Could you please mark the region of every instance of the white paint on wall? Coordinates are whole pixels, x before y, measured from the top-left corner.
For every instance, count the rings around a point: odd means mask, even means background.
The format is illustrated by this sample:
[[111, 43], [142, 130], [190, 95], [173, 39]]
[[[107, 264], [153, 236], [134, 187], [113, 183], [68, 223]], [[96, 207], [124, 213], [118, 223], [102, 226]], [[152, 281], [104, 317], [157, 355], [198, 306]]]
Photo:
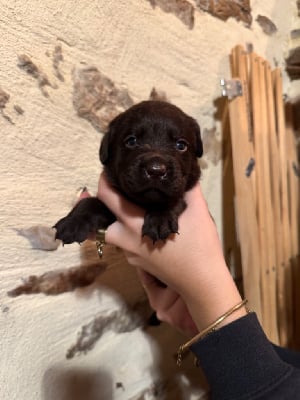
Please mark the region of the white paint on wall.
[[[18, 0], [11, 2], [0, 0], [1, 11], [0, 22], [1, 45], [0, 74], [0, 87], [11, 95], [4, 112], [12, 119], [13, 124], [0, 115], [0, 157], [1, 179], [0, 224], [1, 228], [0, 273], [0, 399], [7, 400], [95, 399], [94, 390], [100, 399], [120, 399], [154, 398], [154, 394], [148, 388], [160, 379], [169, 384], [166, 391], [171, 399], [194, 398], [190, 392], [200, 394], [194, 383], [196, 374], [192, 362], [184, 368], [182, 374], [187, 376], [192, 388], [187, 396], [182, 395], [176, 383], [178, 372], [174, 364], [173, 355], [182, 337], [166, 326], [151, 328], [148, 334], [139, 329], [123, 334], [106, 333], [89, 353], [70, 360], [65, 359], [66, 350], [73, 344], [81, 327], [102, 310], [119, 307], [126, 302], [126, 295], [142, 299], [143, 293], [131, 269], [123, 263], [116, 263], [117, 274], [122, 270], [125, 292], [122, 297], [113, 289], [115, 277], [113, 273], [109, 290], [104, 290], [101, 284], [93, 288], [55, 296], [34, 295], [9, 298], [6, 292], [18, 284], [22, 278], [80, 264], [80, 248], [74, 244], [50, 253], [31, 249], [26, 239], [17, 235], [14, 229], [27, 227], [37, 224], [52, 225], [70, 209], [73, 194], [79, 186], [86, 186], [95, 193], [99, 172], [98, 149], [101, 136], [88, 122], [77, 117], [72, 104], [72, 71], [75, 66], [94, 65], [118, 85], [126, 87], [135, 102], [148, 98], [152, 87], [165, 91], [170, 100], [199, 121], [202, 129], [214, 126], [214, 99], [220, 96], [219, 78], [229, 77], [228, 53], [235, 44], [253, 43], [256, 52], [267, 58], [273, 64], [275, 59], [281, 67], [288, 47], [290, 24], [296, 13], [295, 1], [252, 1], [254, 21], [251, 30], [231, 19], [226, 23], [196, 10], [194, 30], [189, 30], [174, 15], [166, 14], [157, 7], [154, 11], [147, 1], [131, 0], [90, 1], [86, 2], [54, 0]], [[204, 170], [201, 182], [213, 215], [221, 232], [221, 163]], [[49, 98], [42, 94], [35, 80], [17, 66], [19, 54], [26, 54], [46, 73], [53, 87], [47, 87]], [[272, 37], [266, 36], [254, 20], [259, 13], [270, 17], [278, 27], [278, 32]], [[57, 44], [61, 44], [64, 58], [59, 66], [65, 80], [61, 82], [55, 76], [52, 65], [52, 52]], [[78, 385], [86, 390], [86, 397], [72, 392]], [[22, 107], [24, 114], [20, 115], [13, 109], [16, 104]], [[117, 387], [116, 382], [121, 382], [124, 387]], [[289, 83], [285, 78], [285, 89]]]

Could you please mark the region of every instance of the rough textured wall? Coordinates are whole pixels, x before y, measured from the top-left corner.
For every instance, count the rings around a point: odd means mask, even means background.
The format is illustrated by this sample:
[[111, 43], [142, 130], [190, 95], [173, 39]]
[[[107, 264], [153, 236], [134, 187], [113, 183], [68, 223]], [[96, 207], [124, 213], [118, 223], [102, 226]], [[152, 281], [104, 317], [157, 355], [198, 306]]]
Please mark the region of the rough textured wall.
[[[93, 245], [60, 247], [55, 251], [34, 250], [28, 240], [17, 232], [38, 224], [50, 226], [71, 207], [77, 188], [87, 186], [91, 192], [95, 191], [99, 172], [98, 149], [104, 127], [110, 117], [130, 104], [148, 98], [153, 87], [164, 92], [168, 99], [198, 120], [207, 146], [206, 167], [203, 171], [202, 184], [213, 215], [221, 231], [221, 167], [219, 145], [220, 136], [219, 125], [214, 119], [215, 109], [214, 100], [220, 96], [219, 79], [229, 76], [228, 53], [236, 43], [253, 43], [256, 52], [282, 66], [287, 45], [290, 22], [296, 11], [294, 1], [279, 2], [274, 0], [251, 2], [252, 25], [248, 27], [241, 21], [230, 18], [226, 22], [202, 10], [204, 2], [172, 2], [185, 7], [181, 14], [162, 1], [120, 0], [80, 2], [56, 0], [0, 1], [1, 10], [0, 27], [1, 40], [0, 79], [1, 193], [0, 212], [1, 234], [0, 265], [0, 396], [2, 400], [105, 399], [199, 398], [205, 384], [196, 385], [194, 368], [190, 359], [179, 373], [174, 364], [173, 356], [177, 347], [184, 339], [164, 325], [143, 329], [148, 311], [143, 291], [138, 283], [134, 272], [114, 249], [107, 251], [105, 262], [111, 267], [107, 270], [98, 264]], [[9, 298], [8, 293], [30, 276], [43, 277], [44, 293], [51, 287], [57, 295], [39, 293]], [[94, 283], [75, 290], [68, 279], [75, 279], [72, 268], [79, 274], [78, 267], [91, 265]], [[270, 36], [265, 33], [256, 19], [258, 15], [266, 16], [275, 23], [277, 31]], [[58, 291], [55, 278], [67, 279], [67, 283]], [[288, 78], [284, 82], [288, 90]]]

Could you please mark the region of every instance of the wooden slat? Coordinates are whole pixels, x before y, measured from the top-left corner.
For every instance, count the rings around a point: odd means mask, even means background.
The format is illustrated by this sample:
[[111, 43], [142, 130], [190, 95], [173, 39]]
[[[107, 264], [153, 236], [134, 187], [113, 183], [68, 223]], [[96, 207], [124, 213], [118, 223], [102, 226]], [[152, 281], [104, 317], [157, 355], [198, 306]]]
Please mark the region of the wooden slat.
[[279, 340], [281, 344], [286, 344], [288, 336], [287, 327], [286, 300], [284, 286], [284, 280], [281, 276], [283, 271], [282, 265], [284, 265], [282, 234], [282, 226], [280, 190], [280, 163], [278, 139], [276, 129], [276, 121], [274, 95], [273, 89], [272, 74], [270, 66], [268, 64], [266, 71], [267, 98], [268, 106], [268, 115], [269, 133], [268, 137], [269, 141], [271, 177], [271, 196], [274, 221], [274, 232], [275, 248], [274, 252], [275, 260], [275, 266], [277, 278], [276, 292], [277, 296], [277, 312]]
[[[252, 104], [250, 85], [250, 68], [251, 68], [249, 56], [245, 51], [242, 46], [238, 45], [234, 49], [236, 64], [236, 73], [235, 77], [237, 77], [242, 81], [245, 88], [244, 93], [245, 98], [247, 107], [248, 131], [248, 139], [249, 139], [247, 144], [249, 148], [250, 155], [250, 159], [254, 159], [254, 152], [253, 131], [252, 108]], [[255, 180], [256, 173], [256, 169], [254, 168], [251, 173], [251, 180], [254, 199], [255, 203], [257, 198], [256, 191], [256, 178]], [[256, 208], [256, 202], [255, 205]]]
[[[229, 101], [229, 109], [231, 132], [234, 177], [236, 198], [236, 210], [238, 222], [238, 232], [241, 245], [244, 290], [245, 294], [249, 301], [250, 308], [256, 311], [257, 315], [261, 320], [261, 303], [260, 278], [257, 267], [260, 260], [260, 250], [258, 242], [258, 231], [253, 190], [252, 176], [247, 177], [245, 172], [249, 162], [253, 155], [253, 148], [249, 138], [249, 133], [251, 129], [249, 125], [248, 110], [248, 100], [247, 95], [235, 98]], [[241, 64], [237, 67], [234, 63], [237, 58], [237, 52], [233, 50], [232, 63], [233, 67], [237, 69], [232, 71], [238, 75], [232, 77], [239, 79], [238, 70], [241, 70]], [[247, 93], [247, 83], [242, 80], [243, 90], [243, 94]]]
[[273, 234], [273, 211], [272, 213], [270, 178], [268, 136], [268, 129], [265, 72], [265, 62], [260, 58], [253, 54], [251, 57], [251, 82], [252, 100], [253, 122], [254, 147], [256, 164], [257, 204], [257, 212], [259, 232], [259, 236], [261, 252], [260, 267], [262, 295], [262, 305], [263, 325], [266, 333], [272, 341], [278, 342], [276, 310], [276, 291], [274, 269], [275, 271], [275, 261], [274, 252], [275, 246]]
[[281, 343], [288, 346], [293, 340], [293, 321], [292, 298], [291, 288], [292, 286], [291, 263], [290, 259], [291, 255], [291, 244], [289, 226], [289, 210], [288, 191], [287, 168], [287, 151], [286, 134], [284, 110], [283, 103], [282, 80], [281, 72], [279, 68], [276, 68], [272, 73], [274, 88], [278, 136], [279, 148], [280, 178], [281, 212], [283, 255], [284, 263], [282, 266], [282, 271], [278, 278], [283, 278], [283, 282], [279, 283], [283, 288], [284, 292], [282, 294], [286, 301], [286, 307], [285, 311], [287, 316], [287, 343]]
[[270, 166], [271, 162], [269, 139], [270, 131], [268, 113], [267, 86], [266, 77], [266, 73], [268, 69], [268, 63], [264, 60], [260, 58], [257, 60], [259, 67], [260, 93], [256, 93], [255, 97], [260, 97], [261, 110], [260, 114], [261, 142], [263, 161], [263, 172], [264, 192], [256, 194], [263, 196], [263, 200], [265, 209], [261, 210], [261, 215], [264, 215], [266, 231], [265, 233], [266, 237], [265, 239], [267, 252], [267, 259], [268, 263], [265, 272], [265, 276], [267, 283], [268, 294], [269, 298], [268, 311], [271, 320], [270, 333], [269, 338], [275, 343], [279, 344], [278, 328], [277, 321], [277, 299], [276, 276], [276, 250], [274, 230], [274, 213], [272, 201], [271, 180], [271, 170]]
[[293, 286], [292, 288], [293, 296], [292, 294], [293, 308], [294, 337], [293, 344], [298, 348], [300, 348], [300, 290], [299, 292], [300, 282], [299, 243], [299, 177], [297, 173], [299, 170], [299, 166], [296, 148], [296, 143], [293, 126], [293, 115], [292, 106], [289, 102], [286, 106], [286, 116], [287, 152], [287, 162], [288, 160], [287, 168], [288, 176], [289, 198], [289, 218], [291, 237], [291, 254], [292, 276], [292, 282]]
[[241, 293], [243, 292], [243, 278], [240, 246], [237, 235], [236, 228], [235, 201], [235, 193], [233, 173], [232, 148], [230, 133], [230, 126], [228, 104], [226, 101], [222, 115], [222, 160], [223, 164], [222, 173], [222, 193], [223, 239], [224, 253], [227, 264], [234, 279]]

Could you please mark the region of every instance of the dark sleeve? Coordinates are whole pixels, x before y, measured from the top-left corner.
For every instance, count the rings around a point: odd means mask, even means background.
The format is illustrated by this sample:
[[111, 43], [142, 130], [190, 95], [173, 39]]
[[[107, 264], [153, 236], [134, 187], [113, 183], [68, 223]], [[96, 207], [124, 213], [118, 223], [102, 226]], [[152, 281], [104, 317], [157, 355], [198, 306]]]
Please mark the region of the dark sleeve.
[[205, 374], [210, 386], [212, 400], [250, 400], [254, 399], [273, 400], [291, 400], [300, 399], [300, 370], [285, 362], [281, 359], [263, 332], [255, 313], [249, 314], [225, 326], [195, 343], [191, 348]]
[[282, 360], [291, 365], [292, 365], [297, 368], [300, 369], [300, 352], [291, 349], [280, 347], [274, 344], [272, 344], [276, 352]]

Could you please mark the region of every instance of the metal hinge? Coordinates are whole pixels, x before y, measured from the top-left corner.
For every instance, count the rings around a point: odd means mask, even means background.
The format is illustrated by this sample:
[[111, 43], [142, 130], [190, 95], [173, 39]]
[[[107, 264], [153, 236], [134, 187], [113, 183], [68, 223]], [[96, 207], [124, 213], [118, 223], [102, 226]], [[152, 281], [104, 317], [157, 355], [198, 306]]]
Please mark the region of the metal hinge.
[[230, 100], [238, 96], [242, 96], [243, 94], [243, 90], [241, 81], [238, 79], [229, 79], [231, 80], [224, 79], [220, 79], [220, 84], [222, 88], [222, 96], [228, 97], [229, 101]]

